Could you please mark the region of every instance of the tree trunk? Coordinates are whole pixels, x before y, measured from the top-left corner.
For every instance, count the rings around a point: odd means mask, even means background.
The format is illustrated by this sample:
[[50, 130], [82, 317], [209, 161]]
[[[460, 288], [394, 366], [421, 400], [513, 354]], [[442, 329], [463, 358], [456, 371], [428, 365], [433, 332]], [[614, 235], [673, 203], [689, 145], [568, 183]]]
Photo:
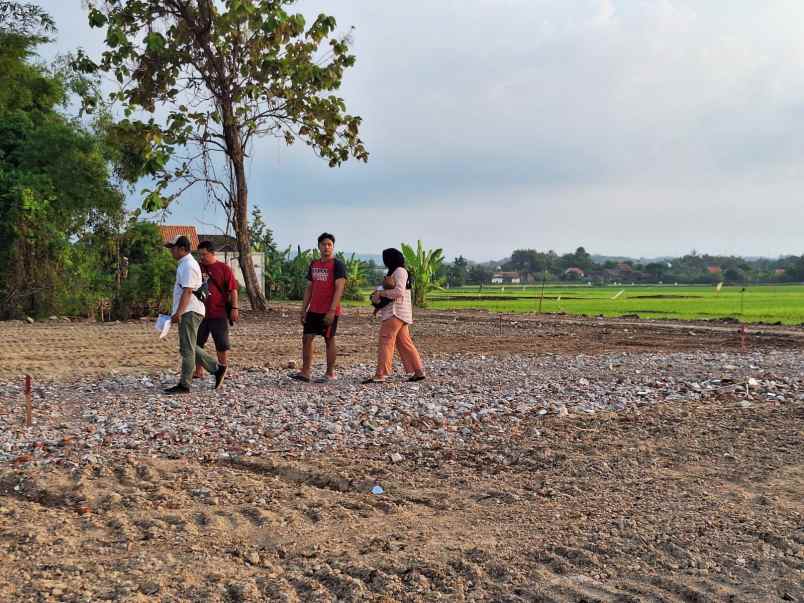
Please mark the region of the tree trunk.
[[251, 257], [251, 239], [248, 221], [248, 191], [244, 166], [245, 156], [237, 128], [233, 126], [232, 111], [224, 108], [223, 112], [225, 137], [229, 151], [229, 158], [234, 179], [234, 197], [232, 201], [232, 221], [236, 236], [239, 255], [239, 262], [252, 310], [263, 312], [267, 310], [267, 305], [263, 290], [263, 285], [258, 281]]
[[233, 224], [236, 236], [239, 255], [238, 259], [244, 279], [247, 292], [252, 310], [263, 312], [267, 310], [267, 305], [262, 286], [257, 277], [251, 257], [251, 239], [248, 221], [248, 192], [245, 177], [245, 172], [242, 160], [238, 162], [233, 161], [233, 169], [235, 173], [235, 197], [233, 205]]

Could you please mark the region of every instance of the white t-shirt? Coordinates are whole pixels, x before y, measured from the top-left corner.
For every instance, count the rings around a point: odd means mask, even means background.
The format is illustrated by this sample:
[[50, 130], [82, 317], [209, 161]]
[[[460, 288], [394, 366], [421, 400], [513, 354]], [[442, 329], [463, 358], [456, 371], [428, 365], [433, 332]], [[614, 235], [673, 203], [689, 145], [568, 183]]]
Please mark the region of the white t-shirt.
[[[203, 284], [200, 266], [193, 256], [188, 253], [178, 262], [173, 296], [172, 315], [178, 311], [181, 298], [184, 289], [188, 287], [195, 291]], [[195, 312], [203, 316], [205, 315], [205, 305], [195, 295], [191, 295], [186, 311], [190, 311]]]

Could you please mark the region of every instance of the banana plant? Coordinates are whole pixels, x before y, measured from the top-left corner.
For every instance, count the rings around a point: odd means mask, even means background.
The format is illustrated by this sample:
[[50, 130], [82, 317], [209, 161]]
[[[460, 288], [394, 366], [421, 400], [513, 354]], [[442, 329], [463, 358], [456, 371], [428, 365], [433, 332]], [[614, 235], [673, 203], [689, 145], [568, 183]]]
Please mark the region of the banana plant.
[[407, 269], [413, 277], [412, 293], [414, 306], [426, 307], [427, 295], [432, 291], [443, 288], [443, 279], [439, 279], [437, 275], [444, 261], [443, 249], [425, 250], [421, 240], [418, 240], [416, 251], [408, 244], [402, 243], [401, 248], [404, 256]]
[[307, 286], [307, 272], [311, 261], [317, 257], [317, 250], [310, 249], [304, 250], [299, 246], [297, 246], [296, 255], [286, 260], [284, 268], [285, 274], [285, 296], [291, 300], [303, 300], [304, 292]]
[[356, 301], [360, 301], [365, 299], [364, 294], [360, 291], [366, 282], [367, 272], [366, 263], [358, 258], [353, 252], [348, 260], [343, 252], [338, 252], [335, 256], [345, 264], [347, 276], [346, 287], [344, 294], [344, 299]]

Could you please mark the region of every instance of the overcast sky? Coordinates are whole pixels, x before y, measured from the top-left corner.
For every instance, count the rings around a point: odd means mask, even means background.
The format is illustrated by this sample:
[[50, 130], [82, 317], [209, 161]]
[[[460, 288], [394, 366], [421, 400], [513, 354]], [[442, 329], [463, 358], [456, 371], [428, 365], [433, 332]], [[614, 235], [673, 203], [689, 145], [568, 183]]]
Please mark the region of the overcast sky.
[[[311, 15], [326, 11], [336, 17], [342, 32], [354, 25], [355, 68], [347, 72], [342, 92], [350, 112], [364, 117], [362, 135], [371, 154], [368, 164], [352, 163], [332, 170], [303, 145], [289, 148], [270, 138], [258, 142], [249, 167], [250, 202], [261, 208], [280, 243], [312, 246], [321, 230], [336, 232], [340, 248], [368, 253], [421, 238], [427, 247], [443, 247], [449, 257], [461, 254], [476, 261], [503, 257], [519, 246], [567, 252], [582, 244], [592, 253], [638, 256], [679, 255], [694, 248], [702, 252], [770, 256], [804, 253], [802, 194], [804, 185], [804, 3], [798, 0], [413, 0], [396, 4], [368, 0], [301, 0], [298, 11]], [[80, 0], [42, 0], [59, 27], [58, 41], [41, 53], [46, 57], [81, 46], [98, 56], [104, 35], [88, 27]], [[175, 206], [169, 223], [222, 224], [223, 217], [194, 195]]]

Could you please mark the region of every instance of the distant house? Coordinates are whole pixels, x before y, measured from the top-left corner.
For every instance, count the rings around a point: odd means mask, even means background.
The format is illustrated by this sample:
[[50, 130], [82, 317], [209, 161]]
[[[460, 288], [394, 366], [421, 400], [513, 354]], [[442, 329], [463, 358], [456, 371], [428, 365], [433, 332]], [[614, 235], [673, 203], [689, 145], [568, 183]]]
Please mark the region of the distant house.
[[710, 265], [706, 267], [709, 274], [718, 275], [721, 273], [721, 269], [719, 266], [715, 265]]
[[493, 274], [491, 281], [492, 284], [520, 284], [522, 281], [520, 273], [516, 272], [508, 272], [505, 271], [501, 272], [497, 272]]
[[570, 279], [579, 279], [585, 276], [583, 270], [577, 267], [570, 267], [565, 270], [563, 274], [565, 278]]
[[177, 236], [181, 235], [185, 236], [190, 240], [191, 246], [191, 251], [197, 250], [199, 242], [197, 231], [195, 226], [175, 225], [158, 225], [158, 228], [164, 243], [170, 242]]
[[622, 273], [628, 273], [633, 272], [633, 268], [631, 265], [624, 262], [619, 262], [616, 267], [616, 269]]
[[774, 274], [777, 276], [784, 276], [786, 273], [786, 269], [784, 268], [777, 268], [776, 270], [775, 268]]

